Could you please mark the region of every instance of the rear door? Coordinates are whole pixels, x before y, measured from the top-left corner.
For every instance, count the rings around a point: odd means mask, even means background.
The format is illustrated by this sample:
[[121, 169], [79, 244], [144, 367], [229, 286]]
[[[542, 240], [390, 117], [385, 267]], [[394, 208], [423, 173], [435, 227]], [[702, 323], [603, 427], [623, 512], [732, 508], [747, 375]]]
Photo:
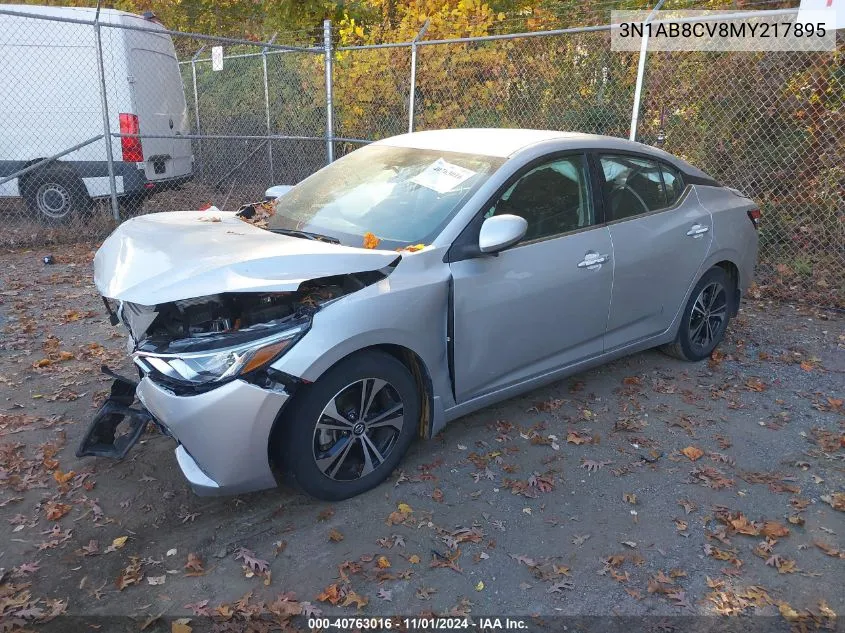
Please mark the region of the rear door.
[[[132, 100], [142, 139], [145, 175], [150, 180], [155, 181], [187, 175], [192, 171], [191, 140], [172, 138], [191, 133], [182, 78], [174, 47], [170, 36], [164, 33], [126, 31], [129, 50], [129, 77], [132, 94]], [[148, 28], [155, 25], [143, 20], [136, 20]]]
[[[526, 168], [507, 183], [504, 190], [482, 213], [487, 217], [500, 214], [516, 214], [528, 220], [528, 231], [521, 242], [493, 256], [477, 257], [450, 262], [453, 281], [453, 355], [456, 398], [459, 403], [537, 377], [602, 352], [612, 281], [612, 254], [609, 232], [596, 217], [584, 155], [568, 154], [546, 159]], [[477, 244], [478, 230], [468, 237]]]
[[614, 280], [605, 345], [606, 351], [655, 335], [667, 329], [680, 309], [688, 289], [695, 281], [709, 251], [712, 240], [712, 220], [709, 212], [701, 206], [692, 187], [684, 187], [682, 175], [671, 166], [646, 156], [608, 153], [597, 156], [614, 255]]

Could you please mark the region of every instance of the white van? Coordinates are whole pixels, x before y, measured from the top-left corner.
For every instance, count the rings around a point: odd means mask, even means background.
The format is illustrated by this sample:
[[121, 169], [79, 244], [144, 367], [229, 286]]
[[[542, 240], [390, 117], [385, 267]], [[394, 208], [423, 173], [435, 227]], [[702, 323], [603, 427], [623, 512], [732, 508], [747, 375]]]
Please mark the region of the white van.
[[[0, 13], [0, 179], [103, 133], [103, 118], [94, 29], [92, 25], [56, 21], [62, 19], [94, 21], [95, 8], [45, 7], [25, 5], [0, 5], [1, 10], [32, 14], [58, 20], [26, 18]], [[160, 189], [176, 186], [192, 177], [193, 165], [190, 139], [172, 139], [191, 132], [181, 73], [170, 35], [116, 27], [125, 26], [164, 30], [152, 17], [148, 18], [116, 10], [102, 9], [99, 14], [110, 127], [112, 133], [141, 134], [141, 138], [111, 137], [117, 192], [122, 205], [130, 212], [138, 209], [143, 198]], [[48, 221], [61, 222], [91, 209], [94, 199], [109, 197], [110, 190], [105, 140], [101, 139], [35, 170], [0, 185], [0, 197], [22, 196], [32, 210]], [[168, 137], [147, 139], [145, 135]]]

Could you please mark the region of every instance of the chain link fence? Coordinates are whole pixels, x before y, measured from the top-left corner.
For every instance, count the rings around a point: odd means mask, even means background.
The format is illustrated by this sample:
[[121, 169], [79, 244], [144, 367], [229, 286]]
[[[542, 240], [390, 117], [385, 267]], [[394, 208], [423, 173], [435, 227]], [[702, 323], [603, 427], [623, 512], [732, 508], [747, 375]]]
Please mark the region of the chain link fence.
[[105, 237], [120, 221], [139, 214], [165, 210], [194, 209], [210, 203], [228, 210], [262, 197], [270, 184], [295, 183], [327, 163], [327, 107], [323, 47], [296, 47], [169, 31], [150, 19], [113, 10], [85, 8], [26, 7], [26, 13], [0, 8], [0, 115], [0, 207], [7, 229], [0, 244], [13, 246]]
[[[524, 127], [558, 129], [629, 137], [633, 113], [637, 113], [636, 140], [664, 147], [759, 201], [763, 214], [758, 284], [767, 295], [842, 307], [845, 272], [845, 40], [841, 33], [836, 52], [647, 52], [642, 74], [638, 74], [639, 52], [611, 52], [609, 25], [533, 33], [432, 41], [421, 36], [409, 43], [333, 47], [328, 24], [322, 41], [295, 47], [168, 31], [139, 17], [113, 11], [32, 9], [25, 16], [0, 8], [0, 79], [3, 89], [0, 124], [0, 208], [7, 227], [1, 244], [43, 244], [54, 240], [104, 237], [118, 221], [139, 213], [197, 208], [210, 202], [227, 211], [262, 197], [268, 185], [296, 183], [329, 162], [369, 141], [408, 131], [450, 127]], [[641, 99], [635, 108], [638, 79], [642, 84]]]
[[842, 306], [845, 287], [845, 67], [845, 43], [841, 38], [836, 53], [806, 52], [709, 53], [705, 64], [701, 53], [683, 52], [648, 53], [638, 140], [652, 144], [663, 142], [664, 149], [685, 158], [724, 184], [735, 187], [759, 203], [763, 216], [757, 277], [769, 295]]

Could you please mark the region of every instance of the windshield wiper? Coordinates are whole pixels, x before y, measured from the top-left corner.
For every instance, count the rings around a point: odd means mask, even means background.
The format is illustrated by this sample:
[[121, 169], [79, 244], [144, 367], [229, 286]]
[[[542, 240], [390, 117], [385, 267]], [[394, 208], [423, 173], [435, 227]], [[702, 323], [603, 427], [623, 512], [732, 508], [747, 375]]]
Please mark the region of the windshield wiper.
[[339, 239], [329, 236], [317, 233], [298, 230], [275, 228], [272, 229], [266, 229], [271, 232], [294, 237], [298, 237], [312, 240], [321, 241], [334, 244], [341, 244]]

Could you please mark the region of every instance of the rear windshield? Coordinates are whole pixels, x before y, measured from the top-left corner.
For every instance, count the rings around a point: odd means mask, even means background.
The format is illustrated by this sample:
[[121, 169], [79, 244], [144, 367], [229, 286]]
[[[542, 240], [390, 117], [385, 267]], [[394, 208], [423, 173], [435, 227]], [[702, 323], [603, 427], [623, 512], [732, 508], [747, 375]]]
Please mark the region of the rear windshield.
[[[365, 235], [370, 234], [378, 240], [376, 248], [391, 249], [432, 242], [465, 201], [503, 163], [505, 159], [481, 155], [378, 145], [370, 145], [356, 151], [322, 169], [297, 185], [278, 200], [275, 214], [269, 221], [268, 229], [299, 230], [322, 234], [338, 239], [343, 245], [364, 246]], [[368, 236], [370, 246], [375, 242]]]

